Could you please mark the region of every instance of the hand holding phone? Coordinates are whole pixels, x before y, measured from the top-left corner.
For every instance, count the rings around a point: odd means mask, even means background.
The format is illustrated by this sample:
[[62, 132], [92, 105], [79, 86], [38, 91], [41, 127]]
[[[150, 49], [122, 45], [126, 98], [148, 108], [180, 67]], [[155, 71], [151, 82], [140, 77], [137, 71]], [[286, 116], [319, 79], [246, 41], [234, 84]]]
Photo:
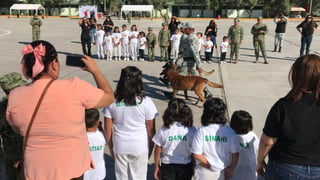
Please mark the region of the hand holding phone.
[[85, 67], [85, 64], [82, 60], [83, 56], [77, 55], [67, 55], [66, 58], [66, 64], [67, 66], [80, 67]]

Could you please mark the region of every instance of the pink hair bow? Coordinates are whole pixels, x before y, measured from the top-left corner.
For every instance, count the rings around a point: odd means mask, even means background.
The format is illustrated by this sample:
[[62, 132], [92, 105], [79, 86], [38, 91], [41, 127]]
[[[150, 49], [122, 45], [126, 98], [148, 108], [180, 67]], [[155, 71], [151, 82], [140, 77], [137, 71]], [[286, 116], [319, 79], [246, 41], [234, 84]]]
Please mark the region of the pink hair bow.
[[[44, 70], [44, 65], [42, 61], [42, 56], [44, 56], [46, 51], [45, 46], [42, 45], [42, 43], [40, 44], [34, 48], [29, 44], [23, 47], [22, 52], [23, 55], [25, 55], [33, 52], [35, 58], [35, 62], [33, 66], [32, 73], [32, 79]], [[26, 75], [26, 69], [24, 65], [24, 61], [25, 61], [23, 58], [22, 63], [22, 72], [25, 78], [27, 79], [31, 78]]]

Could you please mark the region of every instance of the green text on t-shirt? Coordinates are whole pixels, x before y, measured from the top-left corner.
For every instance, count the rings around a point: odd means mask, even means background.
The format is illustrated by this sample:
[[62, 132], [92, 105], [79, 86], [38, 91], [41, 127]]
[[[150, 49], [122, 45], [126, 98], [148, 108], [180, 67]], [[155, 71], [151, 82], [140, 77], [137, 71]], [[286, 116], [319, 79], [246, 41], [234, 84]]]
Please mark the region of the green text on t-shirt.
[[168, 139], [170, 141], [186, 141], [187, 140], [186, 136], [180, 135], [175, 135], [173, 136], [169, 136]]
[[210, 141], [221, 142], [227, 142], [227, 136], [219, 136], [205, 135], [205, 141], [209, 141], [212, 142]]
[[97, 146], [90, 146], [90, 151], [101, 151], [103, 148], [103, 146], [101, 145]]

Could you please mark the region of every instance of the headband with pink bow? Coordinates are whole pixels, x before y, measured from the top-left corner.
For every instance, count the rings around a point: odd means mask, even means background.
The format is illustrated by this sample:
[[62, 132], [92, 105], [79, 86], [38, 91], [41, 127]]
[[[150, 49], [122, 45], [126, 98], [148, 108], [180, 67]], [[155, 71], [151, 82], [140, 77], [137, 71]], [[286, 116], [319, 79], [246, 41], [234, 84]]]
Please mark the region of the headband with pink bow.
[[[33, 48], [31, 44], [29, 44], [23, 47], [22, 52], [23, 55], [25, 55], [33, 52], [35, 58], [35, 62], [33, 66], [32, 72], [32, 78], [33, 78], [43, 71], [44, 69], [44, 65], [42, 61], [42, 56], [44, 56], [46, 51], [45, 46], [41, 45], [43, 44], [41, 42], [39, 45], [34, 48]], [[22, 72], [25, 78], [27, 79], [31, 78], [27, 75], [26, 74], [26, 69], [24, 64], [25, 59], [22, 59], [21, 66]]]

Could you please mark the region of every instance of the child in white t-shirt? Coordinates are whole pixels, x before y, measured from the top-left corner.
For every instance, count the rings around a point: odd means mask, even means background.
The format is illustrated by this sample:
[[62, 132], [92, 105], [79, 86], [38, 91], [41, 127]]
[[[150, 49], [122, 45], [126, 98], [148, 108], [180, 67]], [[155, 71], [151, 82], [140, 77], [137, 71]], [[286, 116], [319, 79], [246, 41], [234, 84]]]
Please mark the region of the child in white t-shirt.
[[104, 39], [104, 46], [105, 56], [107, 59], [108, 60], [112, 60], [112, 56], [113, 52], [112, 54], [113, 48], [112, 37], [110, 31], [107, 31], [105, 36]]
[[120, 31], [118, 26], [117, 25], [114, 29], [114, 31], [112, 35], [113, 49], [114, 60], [118, 60], [119, 62], [121, 55], [121, 39], [122, 39]]
[[201, 54], [202, 48], [204, 41], [202, 37], [204, 35], [200, 32], [199, 32], [196, 34], [199, 40], [199, 45], [198, 49], [200, 58], [201, 60]]
[[226, 54], [228, 49], [228, 47], [229, 45], [227, 36], [224, 36], [223, 38], [223, 42], [221, 42], [220, 49], [221, 54], [220, 57], [220, 62], [221, 64], [225, 63]]
[[193, 117], [192, 112], [189, 106], [187, 106], [183, 100], [174, 98], [168, 104], [168, 106], [164, 113], [163, 118], [164, 123], [160, 130], [156, 134], [153, 138], [153, 142], [154, 142], [156, 146], [155, 150], [154, 159], [155, 165], [154, 178], [158, 180], [161, 179], [176, 179], [191, 180], [192, 176], [192, 166], [191, 145], [193, 137], [197, 129], [193, 125]]
[[91, 155], [92, 160], [94, 165], [94, 168], [89, 170], [84, 173], [84, 180], [102, 180], [105, 178], [106, 174], [106, 170], [104, 156], [104, 149], [106, 145], [106, 140], [104, 135], [104, 131], [99, 120], [100, 115], [98, 110], [93, 108], [94, 109], [89, 109], [85, 111], [85, 122], [89, 144]]
[[139, 61], [144, 61], [144, 54], [146, 41], [147, 41], [145, 36], [145, 32], [143, 31], [142, 30], [139, 34]]
[[134, 61], [136, 61], [138, 56], [138, 52], [139, 46], [138, 46], [139, 44], [138, 39], [139, 33], [137, 29], [136, 25], [132, 25], [131, 27], [131, 31], [129, 33], [129, 39], [130, 43], [129, 46], [131, 59]]
[[240, 110], [241, 111], [235, 111], [232, 116], [230, 125], [237, 134], [240, 144], [239, 158], [236, 166], [232, 180], [242, 180], [246, 179], [251, 180], [256, 180], [257, 178], [256, 167], [257, 162], [256, 158], [256, 154], [258, 149], [259, 144], [259, 140], [256, 134], [252, 131], [253, 129], [252, 117], [248, 112]]
[[129, 53], [129, 30], [128, 32], [127, 27], [124, 23], [124, 25], [122, 25], [122, 29], [123, 29], [121, 33], [122, 39], [121, 46], [122, 44], [122, 55], [125, 61], [128, 61], [129, 59], [130, 54]]
[[97, 49], [97, 54], [99, 59], [104, 59], [103, 41], [104, 41], [105, 32], [102, 28], [102, 25], [100, 24], [98, 24], [97, 27], [98, 30], [95, 32], [94, 37], [95, 40], [94, 43], [96, 45]]
[[181, 36], [181, 34], [179, 34], [179, 30], [178, 27], [175, 31], [175, 34], [172, 35], [170, 41], [171, 39], [171, 53], [173, 58], [173, 62], [174, 62], [178, 59], [179, 49], [180, 42]]
[[194, 137], [192, 145], [192, 150], [193, 156], [197, 161], [195, 171], [195, 180], [221, 180], [228, 179], [232, 178], [232, 175], [237, 163], [240, 149], [238, 137], [237, 137], [235, 132], [226, 124], [227, 120], [225, 116], [226, 110], [226, 106], [222, 99], [218, 98], [209, 98], [204, 104], [204, 108], [203, 113], [201, 118], [201, 122], [202, 126], [198, 129]]
[[213, 44], [211, 40], [211, 37], [210, 36], [206, 36], [206, 40], [203, 44], [203, 45], [205, 49], [205, 60], [207, 63], [211, 63], [212, 59], [212, 50]]

